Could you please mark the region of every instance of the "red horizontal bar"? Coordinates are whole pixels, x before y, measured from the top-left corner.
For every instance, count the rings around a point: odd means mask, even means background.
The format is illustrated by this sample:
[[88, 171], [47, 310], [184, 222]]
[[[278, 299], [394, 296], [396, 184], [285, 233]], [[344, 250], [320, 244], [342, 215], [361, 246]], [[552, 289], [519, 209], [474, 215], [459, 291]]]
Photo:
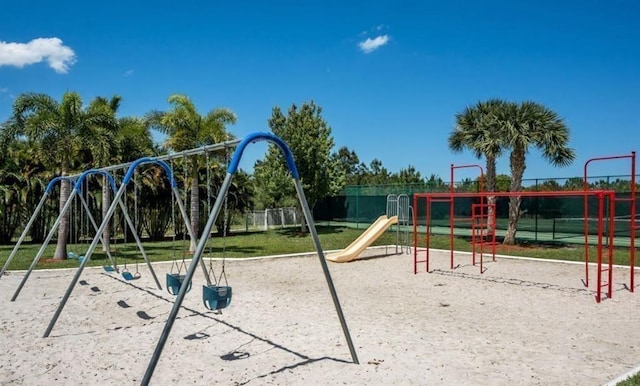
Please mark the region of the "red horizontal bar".
[[413, 197], [418, 197], [431, 198], [432, 202], [434, 197], [450, 197], [450, 196], [471, 198], [476, 197], [524, 197], [547, 196], [545, 197], [562, 196], [587, 196], [610, 195], [615, 195], [615, 190], [592, 190], [590, 191], [553, 191], [531, 192], [527, 191], [515, 192], [487, 192], [473, 193], [467, 192], [445, 193], [415, 193]]

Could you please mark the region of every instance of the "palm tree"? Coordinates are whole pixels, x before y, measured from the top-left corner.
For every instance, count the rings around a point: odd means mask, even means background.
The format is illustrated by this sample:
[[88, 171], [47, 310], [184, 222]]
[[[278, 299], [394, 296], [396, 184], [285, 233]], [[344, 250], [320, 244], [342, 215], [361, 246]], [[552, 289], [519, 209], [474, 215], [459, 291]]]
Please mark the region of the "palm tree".
[[[47, 163], [49, 168], [54, 169], [62, 175], [68, 175], [72, 168], [73, 162], [81, 158], [80, 156], [87, 153], [95, 157], [99, 157], [109, 151], [105, 147], [106, 142], [101, 136], [107, 128], [115, 126], [114, 115], [101, 108], [84, 108], [80, 95], [74, 92], [66, 92], [60, 102], [47, 95], [39, 93], [25, 93], [18, 96], [13, 104], [12, 124], [7, 126], [12, 136], [23, 135], [30, 141], [37, 145], [39, 159]], [[53, 259], [66, 259], [66, 249], [69, 226], [67, 217], [64, 215], [59, 226], [57, 244]], [[62, 209], [68, 199], [71, 189], [69, 183], [63, 182], [61, 186], [59, 208]]]
[[[526, 155], [531, 147], [539, 149], [543, 157], [554, 166], [569, 166], [575, 158], [575, 153], [573, 149], [568, 147], [569, 137], [569, 129], [557, 113], [536, 102], [527, 101], [518, 105], [514, 104], [509, 104], [499, 117], [500, 123], [504, 130], [504, 138], [507, 146], [511, 149], [510, 158], [511, 180], [510, 192], [518, 192], [522, 190], [522, 180], [526, 165]], [[505, 244], [514, 244], [517, 224], [519, 218], [521, 197], [510, 196], [508, 229], [504, 240]]]
[[[90, 147], [86, 149], [89, 156], [88, 164], [83, 167], [83, 169], [106, 166], [114, 162], [114, 155], [118, 156], [117, 147], [118, 143], [117, 139], [120, 129], [120, 120], [116, 119], [116, 115], [121, 103], [122, 98], [116, 95], [109, 99], [98, 96], [93, 100], [88, 108], [90, 111], [112, 116], [112, 120], [109, 125], [95, 127], [95, 135]], [[109, 207], [111, 204], [111, 188], [105, 175], [102, 182], [102, 218], [105, 218]], [[102, 247], [103, 251], [110, 251], [111, 225], [108, 223], [103, 233], [103, 243]]]
[[[233, 137], [227, 132], [226, 125], [235, 124], [237, 118], [232, 111], [224, 108], [218, 108], [211, 111], [204, 116], [200, 115], [192, 101], [187, 96], [179, 94], [169, 95], [168, 102], [171, 106], [168, 112], [152, 111], [146, 115], [148, 127], [158, 130], [168, 136], [164, 146], [168, 149], [178, 152], [211, 144], [218, 143], [231, 139]], [[190, 221], [195, 233], [199, 235], [199, 186], [198, 177], [199, 163], [197, 157], [193, 157], [189, 166], [190, 190]], [[196, 246], [196, 240], [190, 240], [189, 252], [194, 253]]]
[[[508, 102], [497, 99], [492, 99], [484, 102], [479, 102], [474, 106], [465, 108], [463, 112], [456, 114], [456, 126], [448, 139], [449, 148], [455, 152], [460, 152], [466, 149], [471, 150], [476, 158], [480, 159], [484, 156], [486, 160], [485, 188], [487, 192], [496, 192], [496, 160], [502, 154], [504, 146], [503, 136], [501, 132], [502, 128], [498, 119], [500, 112], [507, 108]], [[487, 225], [487, 232], [492, 233], [495, 227], [493, 223], [494, 210], [490, 205], [488, 214], [489, 221]], [[496, 196], [487, 196], [487, 204], [495, 204]]]
[[116, 138], [116, 144], [117, 150], [111, 160], [112, 163], [124, 163], [133, 161], [140, 158], [155, 155], [156, 151], [151, 133], [144, 119], [135, 117], [124, 117], [119, 119], [119, 129]]
[[[116, 146], [117, 150], [114, 152], [110, 162], [113, 163], [124, 163], [131, 162], [143, 157], [158, 155], [157, 150], [154, 145], [151, 133], [144, 119], [135, 117], [123, 117], [118, 120], [119, 124], [119, 129], [116, 138]], [[140, 218], [143, 211], [141, 207], [138, 213], [134, 213], [133, 217], [137, 232], [140, 236], [142, 229], [142, 223], [147, 220]], [[138, 202], [142, 202], [141, 197], [142, 185], [141, 178], [135, 176], [133, 182], [136, 186], [138, 197], [133, 199], [138, 199]], [[156, 203], [147, 202], [145, 199], [145, 204], [153, 205]]]
[[[242, 216], [249, 210], [254, 199], [255, 192], [252, 179], [246, 172], [239, 169], [230, 185], [226, 197], [227, 201], [223, 208], [224, 212], [220, 214], [216, 222], [217, 234], [220, 236], [230, 233], [231, 224], [233, 223], [234, 216]], [[220, 166], [216, 165], [208, 166], [211, 180], [208, 182], [211, 186], [210, 192], [212, 197], [216, 196], [220, 193], [220, 189], [226, 173], [225, 165]], [[205, 207], [211, 210], [210, 205], [205, 201]], [[201, 225], [205, 225], [207, 218], [201, 220], [203, 220]], [[207, 191], [206, 186], [204, 194], [206, 198]]]
[[[94, 111], [101, 111], [105, 114], [111, 114], [115, 125], [96, 129], [103, 129], [98, 138], [103, 139], [99, 146], [94, 146], [90, 154], [93, 154], [92, 167], [99, 167], [130, 162], [142, 157], [154, 155], [153, 138], [143, 119], [134, 117], [115, 118], [123, 98], [117, 95], [109, 99], [102, 97], [96, 97], [88, 108]], [[111, 204], [111, 189], [105, 177], [102, 184], [102, 217], [104, 218]], [[111, 227], [106, 227], [103, 235], [104, 241], [103, 250], [108, 250], [111, 233]]]

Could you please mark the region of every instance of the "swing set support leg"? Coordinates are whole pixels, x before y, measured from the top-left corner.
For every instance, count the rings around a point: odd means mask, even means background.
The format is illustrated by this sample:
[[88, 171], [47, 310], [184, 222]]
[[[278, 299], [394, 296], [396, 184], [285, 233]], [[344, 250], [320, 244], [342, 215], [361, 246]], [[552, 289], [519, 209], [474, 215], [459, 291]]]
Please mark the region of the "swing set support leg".
[[50, 193], [45, 192], [24, 229], [22, 233], [12, 251], [10, 255], [3, 266], [0, 270], [0, 279], [2, 277], [11, 262], [15, 256], [20, 246], [24, 240], [36, 219]]
[[[37, 265], [43, 254], [57, 230], [64, 215], [66, 215], [77, 194], [90, 219], [97, 233], [95, 239], [105, 245], [105, 242], [102, 233], [105, 230], [99, 232], [100, 227], [97, 226], [86, 201], [81, 194], [78, 194], [78, 189], [74, 187], [60, 213], [56, 219], [44, 241], [26, 273], [19, 284], [10, 301], [15, 301], [26, 283], [30, 275]], [[108, 250], [107, 252], [108, 258], [115, 267], [114, 261]], [[41, 205], [44, 201], [46, 194], [41, 201]], [[31, 221], [35, 218], [35, 214], [30, 221]], [[56, 182], [55, 178], [52, 182]]]
[[49, 337], [51, 332], [55, 325], [70, 296], [84, 269], [89, 262], [92, 255], [100, 239], [100, 237], [104, 232], [116, 209], [117, 202], [119, 202], [126, 189], [126, 185], [124, 182], [114, 197], [114, 201], [110, 206], [93, 240], [85, 254], [85, 258], [83, 259], [70, 283], [57, 308], [43, 336], [45, 338]]
[[324, 274], [340, 323], [354, 364], [360, 364], [357, 355], [338, 297], [328, 266], [327, 262], [325, 258], [313, 220], [313, 217], [306, 200], [302, 186], [299, 179], [294, 179], [295, 186], [310, 231]]
[[203, 272], [208, 286], [211, 286], [212, 284], [209, 273], [207, 269], [207, 267], [204, 261], [204, 259], [200, 259], [200, 262], [201, 268]]
[[73, 189], [70, 194], [63, 208], [51, 227], [50, 231], [35, 257], [32, 262], [32, 263], [19, 284], [11, 299], [12, 302], [16, 300], [27, 281], [30, 275], [35, 268], [40, 259], [44, 253], [45, 250], [48, 245], [56, 232], [61, 221], [63, 216], [65, 216], [74, 198], [77, 193], [77, 189]]
[[65, 181], [70, 181], [70, 183], [73, 183], [73, 179], [67, 176], [59, 176], [52, 179], [47, 186], [43, 195], [32, 215], [24, 229], [20, 237], [7, 260], [0, 271], [0, 278], [2, 277], [12, 260], [15, 256], [20, 246], [24, 240], [32, 226], [50, 194], [53, 188], [58, 182]]
[[[220, 193], [217, 198], [213, 209], [203, 230], [203, 236], [198, 241], [197, 246], [190, 264], [187, 269], [179, 291], [177, 295], [161, 335], [145, 373], [141, 385], [148, 385], [159, 360], [162, 352], [184, 299], [190, 282], [191, 282], [198, 264], [202, 265], [204, 271], [206, 272], [206, 267], [202, 259], [202, 256], [205, 249], [208, 237], [219, 213], [222, 203], [224, 194], [228, 189], [231, 183], [232, 178], [232, 174], [227, 174], [221, 188]], [[174, 194], [180, 210], [184, 219], [188, 232], [193, 236], [193, 229], [189, 223], [187, 214], [183, 203], [179, 197], [179, 191], [174, 187]]]

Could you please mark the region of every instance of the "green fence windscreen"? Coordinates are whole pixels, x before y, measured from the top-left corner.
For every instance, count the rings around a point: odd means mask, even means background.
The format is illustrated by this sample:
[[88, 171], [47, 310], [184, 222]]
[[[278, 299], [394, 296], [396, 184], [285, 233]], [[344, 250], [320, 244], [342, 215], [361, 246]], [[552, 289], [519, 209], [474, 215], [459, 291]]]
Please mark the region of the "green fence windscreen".
[[[584, 234], [585, 197], [577, 192], [575, 196], [544, 196], [522, 197], [520, 207], [520, 218], [518, 224], [518, 232], [526, 231], [541, 239], [561, 241]], [[387, 194], [407, 194], [410, 198], [410, 205], [414, 206], [413, 193], [448, 192], [447, 186], [431, 190], [424, 184], [418, 185], [389, 185], [348, 187], [337, 197], [328, 197], [318, 203], [314, 210], [315, 220], [362, 224], [370, 224], [379, 216], [385, 213]], [[631, 209], [630, 192], [616, 192], [613, 217], [614, 235], [630, 237], [633, 227], [630, 218]], [[471, 197], [455, 197], [453, 203], [455, 228], [471, 228], [471, 222], [464, 219], [470, 219], [472, 204], [479, 203], [479, 199]], [[431, 207], [430, 225], [434, 227], [449, 228], [451, 202], [432, 202]], [[508, 221], [509, 205], [510, 197], [498, 197], [496, 201], [497, 228], [506, 230]], [[597, 218], [598, 199], [590, 195], [587, 199], [587, 215], [589, 219], [586, 224], [590, 234], [596, 234], [598, 227]], [[418, 225], [424, 226], [426, 222], [426, 199], [420, 198], [416, 209]], [[609, 211], [609, 202], [605, 199], [605, 220], [612, 216]], [[605, 221], [604, 228], [605, 232], [609, 229], [611, 223]], [[636, 210], [640, 210], [636, 197]], [[639, 220], [635, 228], [640, 228]]]

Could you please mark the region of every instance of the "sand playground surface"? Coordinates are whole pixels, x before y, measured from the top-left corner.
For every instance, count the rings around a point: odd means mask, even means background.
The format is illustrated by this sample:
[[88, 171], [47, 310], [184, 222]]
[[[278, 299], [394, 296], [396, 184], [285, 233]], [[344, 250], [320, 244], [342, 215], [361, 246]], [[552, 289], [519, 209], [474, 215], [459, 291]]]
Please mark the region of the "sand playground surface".
[[[368, 258], [329, 266], [338, 296], [361, 364], [353, 364], [317, 255], [297, 256], [226, 262], [226, 273], [234, 294], [231, 305], [220, 313], [207, 310], [202, 303], [202, 272], [197, 272], [150, 383], [156, 385], [187, 384], [210, 385], [336, 385], [603, 385], [640, 365], [640, 289], [633, 294], [623, 287], [629, 280], [629, 268], [616, 268], [613, 298], [596, 303], [593, 289], [583, 287], [584, 265], [503, 258], [485, 264], [486, 272], [481, 275], [468, 254], [456, 254], [457, 269], [449, 270], [449, 251], [432, 253], [431, 273], [413, 274], [413, 256], [406, 254], [385, 255], [385, 247], [366, 250]], [[25, 272], [11, 271], [0, 279], [0, 346], [0, 385], [135, 385], [141, 382], [173, 303], [174, 296], [157, 289], [146, 267], [140, 264], [141, 279], [127, 282], [120, 275], [89, 267], [83, 273], [49, 338], [41, 338], [76, 270], [34, 271], [15, 303], [9, 301]], [[170, 264], [153, 264], [163, 286]]]

